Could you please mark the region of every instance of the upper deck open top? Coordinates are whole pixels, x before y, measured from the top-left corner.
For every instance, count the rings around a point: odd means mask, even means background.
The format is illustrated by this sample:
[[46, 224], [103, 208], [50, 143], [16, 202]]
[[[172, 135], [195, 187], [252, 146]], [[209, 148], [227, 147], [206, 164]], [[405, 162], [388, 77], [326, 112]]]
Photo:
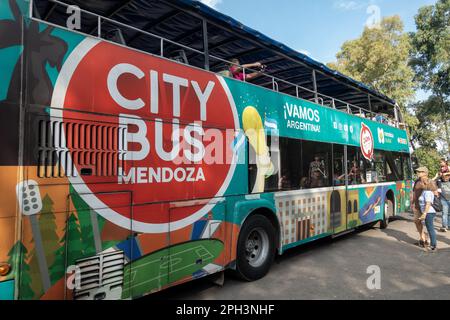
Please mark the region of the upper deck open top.
[[133, 48], [175, 59], [190, 65], [217, 72], [227, 68], [227, 62], [235, 58], [239, 59], [241, 64], [258, 61], [268, 66], [263, 76], [251, 81], [252, 83], [318, 103], [373, 119], [376, 114], [384, 114], [397, 121], [390, 123], [396, 126], [402, 119], [395, 101], [376, 91], [364, 84], [331, 69], [319, 62], [278, 42], [207, 6], [198, 1], [186, 0], [115, 0], [108, 1], [88, 0], [66, 0], [62, 2], [49, 0], [34, 0], [33, 9], [33, 16], [53, 24], [66, 26], [68, 18], [72, 12], [68, 13], [67, 5], [76, 5], [85, 10], [81, 14], [82, 22], [78, 31], [118, 42]]

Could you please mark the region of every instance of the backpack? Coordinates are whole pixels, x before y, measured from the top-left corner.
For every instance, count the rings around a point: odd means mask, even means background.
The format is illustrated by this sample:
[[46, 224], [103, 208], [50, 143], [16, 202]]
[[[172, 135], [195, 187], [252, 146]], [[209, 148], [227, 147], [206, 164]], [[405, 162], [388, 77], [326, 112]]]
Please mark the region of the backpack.
[[432, 204], [431, 205], [437, 213], [438, 212], [442, 212], [443, 210], [443, 206], [441, 200], [439, 196], [434, 196], [434, 200]]
[[[434, 199], [432, 204], [431, 205], [432, 208], [437, 212], [442, 212], [443, 210], [443, 206], [439, 196], [434, 195], [434, 192], [433, 195], [433, 199]], [[423, 194], [423, 189], [422, 192]]]

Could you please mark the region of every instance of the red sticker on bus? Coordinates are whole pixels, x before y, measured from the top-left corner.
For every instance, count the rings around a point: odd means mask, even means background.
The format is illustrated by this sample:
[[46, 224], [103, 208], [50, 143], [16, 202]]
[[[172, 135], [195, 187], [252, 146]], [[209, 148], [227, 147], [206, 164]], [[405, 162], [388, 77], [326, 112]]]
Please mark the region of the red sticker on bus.
[[[64, 65], [58, 78], [52, 100], [52, 116], [64, 118], [63, 138], [70, 152], [67, 161], [71, 161], [76, 169], [69, 179], [74, 188], [88, 205], [113, 223], [137, 232], [156, 233], [180, 229], [200, 219], [214, 207], [212, 199], [224, 195], [233, 175], [235, 164], [232, 147], [235, 132], [239, 125], [237, 113], [233, 100], [224, 80], [214, 74], [104, 42], [87, 38], [70, 55]], [[119, 197], [112, 197], [111, 193], [127, 193], [132, 194], [132, 220], [130, 207], [119, 203]], [[180, 200], [207, 199], [201, 203], [182, 206], [177, 204]], [[84, 167], [90, 167], [93, 173], [89, 175], [79, 175]], [[104, 183], [105, 175], [116, 183]], [[171, 210], [174, 205], [177, 209]]]
[[363, 123], [361, 123], [360, 140], [361, 151], [364, 157], [365, 158], [370, 161], [373, 159], [374, 149], [374, 140], [373, 135], [369, 127]]

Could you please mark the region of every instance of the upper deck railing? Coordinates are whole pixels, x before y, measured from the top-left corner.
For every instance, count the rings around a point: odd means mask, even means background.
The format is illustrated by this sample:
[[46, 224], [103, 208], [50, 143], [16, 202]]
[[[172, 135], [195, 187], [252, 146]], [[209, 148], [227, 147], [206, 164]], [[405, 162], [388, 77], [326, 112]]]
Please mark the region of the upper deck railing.
[[[383, 123], [396, 128], [406, 129], [406, 125], [401, 122], [400, 110], [397, 104], [394, 108], [394, 118], [385, 115], [363, 107], [355, 105], [337, 98], [318, 92], [314, 79], [314, 90], [302, 86], [274, 76], [263, 71], [251, 69], [216, 56], [209, 53], [207, 47], [204, 51], [199, 50], [150, 32], [92, 12], [63, 2], [58, 0], [47, 0], [55, 5], [59, 5], [69, 9], [79, 10], [79, 12], [95, 18], [97, 26], [89, 32], [83, 32], [66, 26], [56, 25], [39, 17], [34, 14], [36, 10], [33, 4], [34, 0], [30, 0], [30, 18], [37, 21], [107, 41], [136, 50], [141, 52], [148, 53], [167, 59], [166, 51], [169, 47], [171, 52], [176, 51], [185, 52], [179, 57], [170, 59], [197, 69], [198, 67], [192, 65], [187, 62], [185, 50], [191, 53], [203, 56], [205, 64], [203, 70], [210, 71], [210, 61], [217, 61], [225, 67], [228, 74], [229, 67], [234, 66], [241, 68], [244, 75], [243, 81], [247, 81], [245, 75], [250, 73], [257, 72], [260, 78], [264, 76], [268, 78], [269, 89], [279, 92], [280, 83], [288, 86], [286, 87], [295, 89], [294, 94], [281, 92], [298, 98], [308, 100], [323, 106], [343, 111], [356, 116]], [[156, 50], [145, 51], [125, 44], [122, 35], [122, 30], [128, 30], [136, 32], [156, 40], [158, 45]], [[118, 37], [112, 41], [110, 35], [105, 30], [105, 24], [122, 28], [116, 30]], [[370, 94], [367, 102], [370, 106]], [[181, 49], [173, 51], [173, 47]], [[313, 96], [313, 98], [304, 98], [307, 96]], [[222, 72], [218, 72], [225, 76], [227, 75]], [[302, 93], [306, 93], [303, 97]]]

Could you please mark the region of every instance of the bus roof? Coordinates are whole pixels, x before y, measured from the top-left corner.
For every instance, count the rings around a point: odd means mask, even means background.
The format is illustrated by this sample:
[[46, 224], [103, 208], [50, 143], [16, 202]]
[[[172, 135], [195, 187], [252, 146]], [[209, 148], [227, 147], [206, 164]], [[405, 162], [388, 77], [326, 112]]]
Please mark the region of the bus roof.
[[[188, 0], [118, 0], [108, 1], [86, 0], [64, 0], [68, 4], [74, 4], [85, 10], [151, 33], [198, 50], [203, 50], [205, 39], [203, 32], [205, 21], [207, 25], [208, 53], [227, 61], [237, 57], [241, 63], [260, 61], [268, 66], [267, 74], [314, 91], [313, 70], [316, 74], [317, 91], [321, 94], [338, 99], [362, 108], [370, 107], [373, 112], [394, 114], [395, 101], [364, 84], [329, 68], [325, 65], [255, 30], [244, 25], [238, 21], [209, 7], [198, 1]], [[67, 8], [48, 0], [35, 0], [35, 10], [42, 19], [62, 26], [67, 16]], [[122, 30], [124, 43], [139, 50], [151, 52], [155, 50], [145, 37], [134, 30]], [[95, 17], [89, 18], [84, 13], [82, 32], [95, 34], [98, 22]], [[213, 72], [223, 70], [223, 61], [211, 61], [210, 67]], [[279, 91], [291, 94], [296, 89], [282, 82], [279, 86]], [[257, 85], [271, 86], [272, 82], [263, 77], [252, 82]], [[198, 55], [190, 56], [193, 66], [203, 57]], [[109, 22], [102, 25], [103, 31], [114, 27]], [[314, 98], [314, 93], [306, 92], [305, 100]]]

